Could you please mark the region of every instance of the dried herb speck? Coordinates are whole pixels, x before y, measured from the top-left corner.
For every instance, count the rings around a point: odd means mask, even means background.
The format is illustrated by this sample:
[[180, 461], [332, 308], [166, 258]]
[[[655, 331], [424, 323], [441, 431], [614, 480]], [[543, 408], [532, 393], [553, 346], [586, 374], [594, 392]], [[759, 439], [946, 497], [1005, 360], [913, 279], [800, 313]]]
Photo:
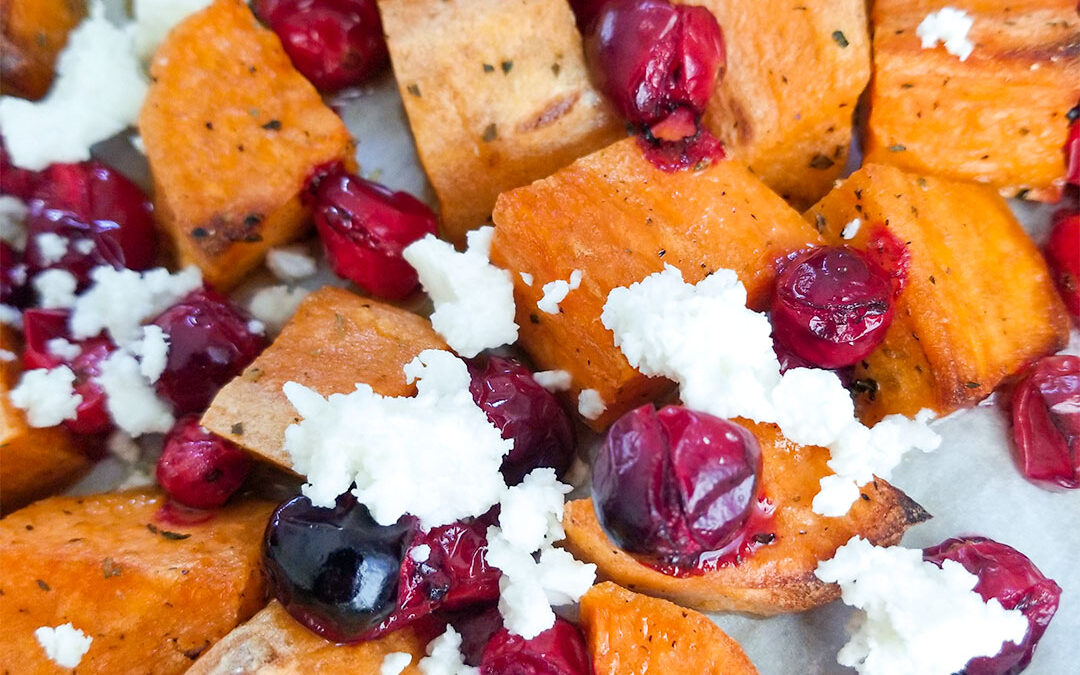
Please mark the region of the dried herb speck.
[[189, 538], [192, 534], [184, 534], [160, 529], [149, 522], [146, 527], [151, 533], [159, 535], [168, 540], [175, 541], [183, 540]]
[[46, 591], [51, 591], [51, 587], [44, 581], [40, 579], [36, 579], [36, 583], [41, 590]]
[[115, 561], [110, 557], [105, 557], [102, 563], [103, 574], [106, 579], [113, 577], [120, 576], [122, 572], [121, 566], [115, 563]]
[[495, 124], [491, 122], [484, 130], [482, 136], [482, 141], [486, 143], [494, 141], [497, 137], [497, 129]]
[[262, 125], [262, 129], [268, 130], [279, 131], [282, 127], [282, 123], [278, 119], [273, 119], [268, 122]]
[[495, 67], [492, 65], [487, 63], [483, 63], [485, 64], [482, 64], [482, 68], [485, 73], [491, 73], [495, 71]]
[[810, 167], [815, 169], [822, 170], [830, 168], [835, 164], [834, 160], [822, 154], [816, 154], [812, 159], [809, 164]]
[[414, 83], [413, 84], [409, 84], [406, 88], [409, 93], [414, 96], [418, 98], [422, 96], [419, 86]]
[[199, 239], [205, 238], [209, 236], [209, 232], [206, 228], [202, 227], [197, 227], [192, 230], [192, 237]]
[[849, 42], [843, 32], [839, 30], [832, 32], [832, 38], [841, 48], [845, 48], [849, 46]]
[[906, 146], [901, 144], [895, 144], [888, 147], [889, 152], [901, 152], [907, 150]]
[[515, 63], [511, 60], [503, 60], [500, 65], [502, 70], [504, 74], [508, 74], [512, 69]]
[[552, 64], [551, 69], [553, 73], [556, 77], [560, 74], [561, 70], [561, 64], [557, 62]]
[[231, 433], [238, 436], [243, 435], [244, 431], [243, 422], [236, 422], [231, 427]]
[[970, 389], [976, 389], [981, 387], [981, 384], [977, 382], [971, 381], [965, 383], [965, 387], [969, 388]]

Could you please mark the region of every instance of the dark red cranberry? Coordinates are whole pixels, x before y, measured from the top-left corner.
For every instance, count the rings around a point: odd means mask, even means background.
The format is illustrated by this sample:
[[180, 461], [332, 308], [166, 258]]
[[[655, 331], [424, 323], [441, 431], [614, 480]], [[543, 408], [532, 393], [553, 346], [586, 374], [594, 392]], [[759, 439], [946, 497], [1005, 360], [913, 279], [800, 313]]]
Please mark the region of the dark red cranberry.
[[588, 34], [590, 28], [593, 21], [603, 7], [610, 0], [570, 0], [570, 5], [575, 17], [578, 28], [584, 34]]
[[464, 661], [467, 665], [475, 667], [479, 666], [485, 649], [492, 636], [503, 627], [502, 617], [495, 603], [484, 607], [473, 607], [446, 615], [450, 624], [458, 632], [462, 639], [460, 650]]
[[807, 251], [785, 266], [778, 276], [774, 301], [771, 313], [774, 340], [783, 345], [783, 349], [821, 368], [838, 368], [854, 364], [872, 352], [883, 340], [893, 314], [893, 290], [889, 277], [863, 254], [847, 247], [822, 247]]
[[602, 526], [617, 545], [648, 560], [692, 565], [701, 554], [720, 549], [735, 538], [747, 521], [755, 501], [761, 469], [761, 450], [754, 436], [736, 423], [671, 405], [657, 412], [649, 404], [625, 414], [610, 428], [593, 464], [592, 496]]
[[1013, 393], [1012, 410], [1014, 454], [1025, 477], [1042, 484], [1072, 489], [1080, 487], [1080, 356], [1059, 355], [1046, 357], [1038, 361], [1027, 376], [1017, 385]]
[[353, 282], [373, 295], [389, 299], [403, 299], [416, 290], [418, 283], [416, 271], [402, 258], [402, 252], [408, 245], [437, 231], [437, 220], [431, 209], [407, 193], [390, 191], [383, 186], [348, 173], [339, 167], [312, 179], [307, 194], [313, 208], [314, 219], [332, 267], [336, 274]]
[[557, 617], [554, 626], [532, 639], [527, 640], [520, 636], [514, 635], [504, 628], [494, 634], [484, 650], [480, 666], [480, 675], [591, 675], [593, 671], [583, 636], [577, 627], [561, 617]]
[[1058, 210], [1053, 217], [1051, 234], [1044, 250], [1046, 258], [1059, 291], [1069, 311], [1075, 318], [1080, 319], [1080, 210]]
[[265, 337], [252, 331], [249, 326], [250, 316], [226, 298], [209, 289], [202, 288], [194, 291], [158, 316], [153, 322], [163, 330], [169, 341], [167, 366], [155, 385], [158, 393], [171, 402], [179, 414], [199, 412], [205, 409], [219, 389], [252, 362], [265, 346]]
[[[1080, 186], [1080, 121], [1073, 119], [1070, 126], [1069, 133], [1065, 147], [1066, 163], [1066, 174], [1065, 179], [1067, 183], [1074, 185]], [[1072, 110], [1080, 110], [1080, 105], [1078, 107]]]
[[233, 443], [204, 429], [200, 424], [198, 416], [187, 416], [178, 421], [166, 436], [163, 450], [156, 467], [156, 476], [159, 483], [166, 492], [179, 503], [197, 509], [210, 509], [222, 506], [242, 484], [251, 470], [252, 460], [246, 453]]
[[559, 477], [563, 476], [573, 460], [575, 436], [571, 419], [555, 396], [538, 384], [529, 369], [515, 360], [496, 356], [482, 356], [469, 362], [471, 380], [470, 391], [475, 402], [502, 433], [502, 438], [514, 441], [514, 446], [504, 459], [501, 470], [509, 485], [517, 485], [529, 472], [538, 467], [553, 467]]
[[1031, 660], [1033, 651], [1057, 609], [1061, 593], [1060, 587], [1042, 574], [1029, 558], [1011, 547], [983, 537], [951, 538], [936, 546], [924, 550], [924, 558], [940, 567], [945, 559], [959, 562], [968, 571], [980, 579], [974, 589], [985, 601], [995, 597], [1005, 609], [1021, 611], [1027, 619], [1029, 626], [1024, 638], [1019, 645], [1009, 642], [1004, 643], [1000, 652], [993, 657], [981, 657], [971, 660], [963, 671], [964, 675], [1013, 675], [1024, 670]]
[[695, 135], [675, 141], [651, 139], [647, 134], [638, 137], [638, 143], [645, 157], [655, 166], [663, 171], [670, 173], [687, 169], [701, 170], [714, 162], [722, 160], [727, 156], [722, 142], [714, 137], [708, 130], [700, 126]]
[[411, 524], [402, 522], [387, 527], [376, 523], [366, 508], [348, 493], [339, 497], [334, 508], [316, 508], [306, 497], [298, 496], [279, 506], [270, 519], [264, 538], [264, 562], [272, 592], [295, 619], [319, 635], [336, 642], [355, 641], [380, 624], [395, 609], [400, 569], [412, 528]]
[[296, 69], [322, 91], [335, 91], [361, 82], [382, 70], [388, 62], [388, 51], [382, 28], [376, 0], [256, 0], [254, 6], [256, 14], [277, 34]]
[[3, 143], [2, 137], [0, 137], [0, 194], [14, 196], [24, 201], [29, 200], [36, 188], [40, 174], [35, 171], [19, 168], [14, 165]]
[[25, 306], [29, 299], [28, 272], [21, 253], [5, 241], [0, 241], [0, 304], [18, 307]]

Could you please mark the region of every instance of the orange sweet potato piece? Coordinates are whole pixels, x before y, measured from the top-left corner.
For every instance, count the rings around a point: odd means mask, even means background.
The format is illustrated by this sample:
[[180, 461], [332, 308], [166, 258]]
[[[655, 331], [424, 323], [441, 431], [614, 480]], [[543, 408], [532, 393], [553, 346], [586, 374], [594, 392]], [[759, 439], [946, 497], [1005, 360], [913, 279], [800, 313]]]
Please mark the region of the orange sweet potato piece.
[[[681, 269], [687, 282], [696, 283], [717, 268], [732, 268], [747, 287], [752, 307], [761, 308], [768, 299], [775, 274], [773, 262], [789, 252], [820, 241], [818, 233], [737, 160], [723, 160], [697, 171], [662, 172], [644, 158], [635, 139], [626, 139], [578, 161], [546, 179], [500, 195], [494, 214], [493, 263], [513, 272], [520, 343], [540, 369], [566, 369], [573, 377], [572, 402], [583, 388], [597, 390], [607, 411], [591, 424], [601, 430], [625, 411], [663, 394], [671, 385], [666, 380], [646, 378], [630, 366], [599, 319], [608, 294], [614, 287], [625, 286], [663, 269], [665, 262]], [[583, 271], [581, 288], [570, 292], [555, 315], [537, 309], [544, 283], [568, 278], [575, 268]], [[535, 282], [527, 286], [518, 273], [531, 274]]]
[[406, 383], [402, 368], [424, 349], [448, 349], [424, 317], [333, 287], [324, 287], [306, 298], [279, 336], [243, 373], [228, 384], [218, 393], [202, 420], [203, 426], [235, 442], [263, 459], [288, 469], [292, 463], [282, 448], [285, 428], [296, 419], [296, 412], [281, 391], [285, 382], [296, 381], [325, 395], [353, 392], [356, 383], [368, 383], [375, 392], [387, 396], [415, 395], [415, 386]]
[[702, 611], [735, 611], [766, 615], [802, 611], [828, 603], [839, 596], [838, 587], [820, 582], [813, 573], [819, 561], [829, 558], [856, 533], [879, 545], [895, 545], [908, 527], [930, 516], [905, 494], [880, 479], [862, 487], [862, 497], [843, 518], [827, 518], [814, 513], [810, 504], [819, 491], [819, 478], [831, 473], [826, 464], [830, 454], [823, 448], [797, 445], [783, 437], [776, 426], [741, 422], [758, 438], [763, 456], [762, 491], [775, 507], [774, 523], [769, 530], [776, 538], [736, 564], [693, 576], [673, 577], [643, 564], [614, 545], [601, 528], [590, 499], [568, 502], [564, 516], [566, 539], [562, 544], [581, 560], [597, 564], [598, 575], [630, 589], [665, 598]]
[[67, 42], [68, 33], [86, 16], [86, 4], [81, 0], [0, 0], [0, 92], [33, 100], [42, 98], [48, 91], [53, 80], [56, 58]]
[[352, 162], [352, 142], [342, 120], [324, 104], [313, 86], [294, 69], [275, 34], [260, 25], [243, 0], [220, 0], [176, 26], [155, 54], [151, 69], [153, 79], [138, 123], [154, 181], [156, 214], [170, 238], [182, 264], [198, 264], [207, 280], [219, 288], [231, 287], [260, 262], [267, 249], [298, 237], [307, 226], [309, 218], [298, 197], [305, 180], [318, 165], [337, 160]]
[[590, 83], [585, 67], [580, 38], [568, 3], [541, 0], [380, 0], [379, 4], [396, 77], [422, 163], [439, 200], [444, 237], [461, 245], [466, 232], [486, 222], [499, 193], [547, 176], [581, 156], [601, 148], [625, 134], [623, 127]]
[[211, 520], [191, 526], [157, 521], [155, 514], [166, 501], [161, 493], [151, 490], [104, 494], [85, 497], [56, 497], [40, 501], [0, 520], [0, 646], [0, 672], [52, 673], [58, 670], [38, 644], [33, 633], [39, 627], [71, 623], [94, 639], [78, 668], [78, 673], [182, 673], [199, 654], [265, 605], [261, 563], [261, 536], [274, 504], [254, 500], [238, 501], [215, 512]]
[[705, 616], [666, 601], [634, 593], [610, 582], [605, 582], [592, 587], [581, 599], [581, 622], [591, 656], [595, 675], [622, 675], [656, 673], [667, 675], [757, 675], [757, 671], [738, 644]]
[[[1004, 3], [994, 0], [881, 0], [874, 3], [874, 69], [866, 157], [869, 162], [892, 164], [911, 171], [989, 184], [1010, 194], [1030, 189], [1030, 196], [1055, 200], [1060, 195], [1065, 171], [1063, 148], [1068, 132], [1067, 113], [1080, 99], [1080, 20], [1074, 0], [1026, 0]], [[968, 37], [976, 46], [965, 62], [940, 47], [923, 49], [915, 30], [927, 14], [948, 6], [966, 11], [975, 20]]]
[[907, 284], [896, 305], [895, 316], [883, 344], [856, 368], [855, 378], [877, 385], [862, 389], [856, 400], [861, 419], [870, 425], [891, 412], [911, 415], [924, 407], [947, 413], [985, 398], [1006, 377], [1038, 357], [1061, 348], [1068, 339], [1069, 321], [1042, 256], [1002, 199], [992, 188], [911, 174], [885, 165], [868, 165], [842, 183], [806, 214], [808, 219], [819, 224], [827, 238], [838, 244], [843, 226], [858, 217], [864, 223], [849, 244], [862, 248], [878, 223], [887, 223], [886, 228], [907, 245], [911, 258]]
[[743, 160], [770, 187], [800, 208], [805, 208], [825, 194], [846, 163], [856, 104], [870, 77], [870, 49], [864, 0], [811, 0], [796, 2], [785, 0], [679, 0], [711, 9], [724, 31], [728, 67], [708, 106], [704, 119], [707, 126], [723, 141], [731, 154]]

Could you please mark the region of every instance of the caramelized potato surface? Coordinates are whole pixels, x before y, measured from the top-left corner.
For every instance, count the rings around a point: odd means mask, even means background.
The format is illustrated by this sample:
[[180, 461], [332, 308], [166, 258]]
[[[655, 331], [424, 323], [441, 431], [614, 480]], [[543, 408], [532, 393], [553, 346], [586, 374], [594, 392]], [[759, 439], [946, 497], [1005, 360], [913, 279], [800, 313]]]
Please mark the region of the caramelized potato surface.
[[35, 100], [42, 98], [48, 91], [54, 78], [55, 63], [60, 52], [66, 44], [69, 32], [86, 16], [86, 3], [82, 0], [0, 0], [0, 93]]

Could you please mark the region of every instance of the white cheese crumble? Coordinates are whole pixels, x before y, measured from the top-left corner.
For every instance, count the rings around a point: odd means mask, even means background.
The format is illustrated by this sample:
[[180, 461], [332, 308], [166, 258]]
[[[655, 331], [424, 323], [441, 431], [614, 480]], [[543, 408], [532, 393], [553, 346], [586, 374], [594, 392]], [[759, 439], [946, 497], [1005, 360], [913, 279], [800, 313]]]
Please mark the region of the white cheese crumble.
[[52, 355], [65, 361], [72, 361], [80, 355], [81, 351], [79, 346], [61, 337], [58, 337], [47, 341], [45, 346], [48, 354]]
[[307, 247], [301, 244], [293, 245], [272, 248], [266, 255], [265, 264], [271, 273], [278, 279], [285, 282], [293, 282], [314, 276], [317, 271], [317, 261], [309, 255]]
[[434, 310], [430, 318], [433, 327], [454, 351], [466, 358], [474, 357], [482, 351], [515, 342], [518, 335], [513, 294], [513, 284], [509, 273], [490, 264], [489, 255], [494, 228], [487, 226], [467, 233], [468, 251], [459, 254], [450, 244], [430, 235], [406, 247], [403, 252], [404, 259], [417, 271], [422, 286], [432, 300]]
[[20, 310], [14, 307], [8, 305], [0, 304], [0, 324], [8, 325], [18, 329], [22, 329], [22, 314]]
[[1020, 644], [1029, 626], [1021, 611], [1004, 609], [996, 598], [986, 602], [973, 590], [979, 578], [968, 572], [957, 562], [946, 559], [941, 567], [923, 560], [921, 550], [898, 547], [876, 547], [860, 537], [854, 537], [837, 551], [831, 560], [821, 562], [815, 573], [822, 581], [840, 584], [843, 602], [863, 611], [852, 638], [838, 653], [837, 663], [854, 668], [863, 675], [949, 675], [961, 671], [971, 658], [995, 655], [1006, 641]]
[[34, 631], [35, 638], [46, 654], [47, 658], [63, 668], [74, 668], [78, 666], [84, 656], [90, 648], [93, 638], [86, 635], [70, 623], [54, 627], [42, 626]]
[[390, 652], [384, 656], [383, 660], [380, 667], [379, 675], [399, 675], [411, 664], [413, 659], [412, 655], [406, 652]]
[[584, 389], [580, 391], [578, 398], [578, 413], [588, 420], [596, 420], [605, 412], [606, 406], [598, 391], [594, 389]]
[[579, 288], [582, 280], [582, 270], [576, 269], [571, 272], [569, 280], [557, 280], [544, 284], [542, 288], [543, 296], [537, 303], [538, 309], [550, 314], [557, 314], [559, 310], [559, 305], [568, 295], [571, 291]]
[[562, 370], [552, 370], [533, 372], [533, 378], [538, 384], [550, 392], [556, 393], [569, 390], [572, 385], [572, 376], [568, 371]]
[[857, 235], [861, 227], [861, 221], [859, 218], [855, 218], [846, 225], [842, 230], [841, 235], [844, 240], [851, 240]]
[[0, 239], [19, 251], [24, 250], [26, 244], [27, 236], [25, 221], [28, 214], [28, 208], [23, 201], [15, 197], [7, 195], [0, 195]]
[[67, 254], [70, 241], [67, 238], [52, 232], [46, 232], [36, 236], [35, 240], [44, 265], [51, 265], [59, 261]]
[[160, 43], [164, 41], [171, 29], [189, 15], [210, 5], [213, 0], [133, 0], [133, 11], [135, 22], [134, 44], [137, 55], [143, 60], [149, 60]]
[[431, 552], [431, 547], [426, 544], [421, 544], [410, 549], [408, 554], [411, 560], [415, 562], [420, 563], [427, 561]]
[[111, 418], [119, 428], [133, 436], [156, 432], [164, 433], [170, 429], [175, 421], [170, 406], [158, 397], [153, 386], [142, 372], [142, 365], [128, 349], [121, 348], [113, 352], [101, 362], [101, 372], [95, 379], [101, 386], [106, 396], [106, 406]]
[[96, 247], [96, 243], [91, 239], [82, 238], [84, 239], [79, 239], [74, 242], [74, 247], [77, 252], [83, 255], [88, 255], [94, 251]]
[[76, 378], [74, 373], [68, 366], [59, 366], [52, 369], [33, 369], [23, 373], [17, 386], [9, 392], [9, 401], [16, 407], [26, 412], [27, 423], [32, 427], [49, 427], [57, 425], [65, 420], [77, 418], [77, 407], [82, 403], [82, 396], [74, 392], [73, 386]]
[[155, 383], [164, 371], [168, 361], [169, 338], [158, 325], [147, 325], [142, 327], [143, 334], [141, 338], [128, 345], [128, 349], [139, 358], [139, 369], [142, 376], [150, 383]]
[[247, 330], [252, 333], [261, 335], [265, 335], [266, 331], [266, 325], [257, 319], [252, 319], [247, 322]]
[[534, 282], [534, 278], [532, 274], [524, 272], [519, 272], [519, 275], [522, 280], [527, 286], [532, 287]]
[[171, 275], [165, 268], [156, 268], [141, 273], [127, 269], [115, 269], [109, 266], [100, 266], [91, 271], [92, 286], [75, 301], [70, 323], [73, 337], [80, 339], [96, 336], [104, 330], [117, 345], [124, 345], [143, 337], [142, 322], [153, 318], [202, 285], [201, 272], [193, 266]]
[[76, 277], [66, 270], [60, 269], [48, 269], [35, 276], [32, 282], [38, 296], [38, 304], [43, 308], [67, 308], [72, 307], [76, 300], [75, 294], [78, 284]]
[[452, 626], [448, 626], [444, 633], [432, 640], [426, 647], [426, 656], [419, 661], [418, 667], [424, 675], [479, 675], [479, 669], [465, 665], [461, 652], [462, 638]]
[[248, 310], [263, 326], [264, 331], [268, 329], [274, 333], [279, 332], [295, 313], [300, 305], [309, 293], [307, 289], [299, 287], [293, 288], [283, 285], [275, 285], [261, 289], [252, 296], [248, 303]]
[[966, 12], [950, 7], [945, 7], [938, 11], [928, 14], [919, 25], [916, 30], [916, 34], [921, 40], [922, 49], [932, 49], [941, 41], [948, 53], [959, 57], [961, 61], [965, 61], [972, 53], [974, 45], [968, 38], [968, 34], [973, 25], [974, 21]]

